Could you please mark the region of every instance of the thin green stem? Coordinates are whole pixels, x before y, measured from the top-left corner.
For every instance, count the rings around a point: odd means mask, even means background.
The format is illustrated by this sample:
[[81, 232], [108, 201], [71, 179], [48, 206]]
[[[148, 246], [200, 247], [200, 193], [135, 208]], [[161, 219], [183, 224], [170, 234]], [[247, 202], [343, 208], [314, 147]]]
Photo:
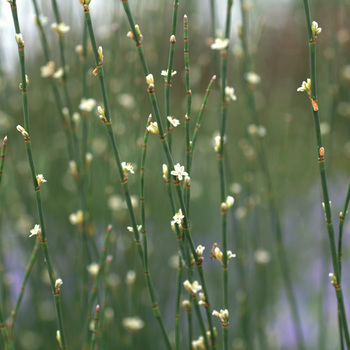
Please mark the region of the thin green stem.
[[[190, 69], [189, 58], [188, 35], [188, 19], [187, 15], [184, 15], [183, 23], [184, 25], [184, 53], [185, 71], [185, 75], [187, 103], [185, 118], [186, 142], [186, 169], [189, 170], [190, 168], [191, 157], [190, 128], [191, 113], [192, 97], [192, 92], [190, 88]], [[185, 200], [187, 211], [187, 215], [190, 215], [189, 210], [190, 212], [190, 189], [189, 187], [185, 194]]]
[[207, 87], [199, 113], [197, 119], [196, 125], [193, 134], [192, 139], [191, 150], [190, 155], [191, 155], [189, 168], [187, 170], [190, 175], [191, 171], [191, 168], [193, 159], [193, 155], [196, 143], [198, 136], [199, 129], [201, 128], [202, 122], [203, 117], [206, 106], [210, 92], [211, 92], [212, 86], [215, 80], [216, 80], [216, 76], [214, 75], [211, 79]]
[[[40, 187], [40, 184], [37, 179], [35, 170], [29, 133], [29, 119], [28, 96], [25, 67], [24, 46], [24, 42], [17, 39], [21, 73], [21, 83], [20, 88], [21, 88], [25, 130], [21, 132], [24, 137], [29, 164], [30, 166], [34, 189], [36, 196], [37, 209], [40, 223], [40, 241], [43, 251], [46, 263], [51, 285], [52, 292], [54, 296], [58, 328], [61, 335], [61, 349], [67, 349], [61, 309], [61, 304], [56, 300], [60, 301], [60, 296], [59, 289], [55, 285], [56, 281], [48, 248], [43, 210]], [[16, 1], [11, 2], [12, 16], [17, 36], [20, 33], [20, 28], [18, 19]]]
[[0, 185], [1, 185], [3, 173], [4, 166], [5, 160], [5, 153], [8, 139], [6, 135], [3, 140], [3, 142], [1, 147], [0, 164]]
[[11, 312], [11, 314], [8, 320], [8, 327], [10, 336], [9, 339], [9, 349], [13, 349], [14, 348], [13, 339], [13, 332], [14, 320], [16, 316], [24, 295], [25, 288], [29, 277], [32, 270], [37, 257], [38, 250], [40, 246], [40, 241], [39, 237], [37, 237], [28, 263], [26, 267], [26, 269], [23, 280], [21, 286], [20, 292], [15, 305]]
[[180, 350], [180, 337], [181, 333], [180, 332], [180, 312], [181, 298], [182, 276], [183, 263], [182, 262], [181, 254], [179, 252], [178, 257], [178, 264], [177, 275], [176, 290], [175, 311], [175, 348], [176, 350]]
[[[174, 0], [173, 11], [172, 23], [172, 27], [170, 41], [170, 45], [168, 62], [167, 75], [165, 79], [165, 96], [166, 116], [170, 116], [170, 91], [172, 74], [173, 70], [172, 70], [174, 58], [174, 55], [176, 39], [177, 16], [178, 14], [179, 0]], [[172, 136], [171, 131], [172, 131], [172, 127], [171, 123], [167, 120], [167, 124], [168, 140], [170, 151], [171, 151], [172, 140]]]
[[350, 337], [346, 315], [341, 284], [341, 278], [336, 246], [334, 228], [332, 221], [331, 208], [329, 197], [324, 156], [325, 158], [325, 150], [323, 146], [320, 127], [319, 112], [317, 101], [317, 90], [316, 57], [316, 44], [317, 34], [313, 34], [308, 0], [303, 0], [308, 34], [309, 53], [310, 65], [311, 89], [309, 96], [312, 104], [312, 110], [314, 122], [317, 147], [318, 148], [317, 153], [323, 198], [326, 221], [333, 268], [335, 279], [332, 283], [335, 288], [340, 315], [339, 320], [343, 329], [343, 333], [347, 349], [350, 349]]
[[[182, 224], [186, 239], [188, 240], [191, 252], [195, 260], [200, 279], [207, 303], [208, 307], [206, 311], [211, 335], [212, 347], [215, 348], [215, 336], [212, 323], [212, 318], [209, 310], [210, 306], [208, 293], [205, 281], [201, 262], [196, 252], [189, 226], [189, 222], [187, 214], [187, 209], [185, 203], [181, 186], [179, 186], [180, 181], [175, 180], [175, 186], [181, 209], [184, 216]], [[153, 84], [148, 84], [149, 97], [151, 102], [158, 126], [161, 143], [170, 169], [174, 169], [174, 164], [167, 140], [166, 139], [158, 105]], [[142, 45], [142, 36], [140, 31], [136, 31], [132, 13], [131, 13], [128, 0], [122, 0], [123, 6], [129, 21], [133, 36], [143, 68], [145, 76], [149, 78], [149, 73]]]
[[[96, 69], [100, 84], [104, 105], [104, 120], [111, 143], [121, 181], [132, 225], [135, 242], [142, 264], [144, 268], [145, 259], [143, 249], [141, 243], [141, 238], [138, 229], [135, 215], [128, 186], [128, 180], [127, 173], [124, 169], [120, 160], [117, 144], [111, 122], [111, 117], [107, 95], [106, 87], [103, 68], [103, 59], [99, 54], [97, 47], [88, 5], [83, 6], [85, 18], [89, 33], [94, 56], [95, 57]], [[145, 274], [146, 281], [152, 302], [153, 312], [160, 327], [167, 349], [171, 349], [170, 341], [169, 341], [157, 302], [156, 301], [153, 284], [149, 270]], [[134, 27], [135, 35], [137, 34]]]
[[87, 310], [87, 314], [85, 318], [85, 327], [84, 329], [86, 333], [84, 348], [88, 349], [89, 337], [89, 325], [92, 320], [92, 316], [91, 314], [94, 303], [98, 292], [98, 288], [100, 277], [103, 274], [106, 262], [108, 247], [112, 230], [112, 225], [108, 225], [106, 232], [102, 250], [99, 259], [98, 271], [94, 279], [91, 291], [91, 294], [88, 303]]
[[95, 315], [93, 323], [93, 327], [92, 336], [91, 345], [90, 349], [93, 350], [95, 349], [97, 334], [98, 327], [99, 323], [100, 313], [100, 307], [101, 306], [97, 305], [95, 311]]

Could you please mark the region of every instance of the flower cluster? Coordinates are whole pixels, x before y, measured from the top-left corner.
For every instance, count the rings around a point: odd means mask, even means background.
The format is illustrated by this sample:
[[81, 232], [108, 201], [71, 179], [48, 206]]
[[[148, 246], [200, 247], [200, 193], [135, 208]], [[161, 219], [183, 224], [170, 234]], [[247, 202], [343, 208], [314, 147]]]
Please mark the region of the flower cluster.
[[180, 208], [179, 210], [173, 217], [173, 221], [171, 221], [171, 225], [174, 226], [175, 224], [180, 225], [181, 225], [182, 221], [182, 220], [184, 217], [183, 213], [182, 215], [182, 211]]
[[223, 326], [227, 326], [228, 325], [229, 311], [226, 309], [222, 310], [220, 310], [220, 312], [213, 310], [212, 315], [218, 317], [222, 323]]
[[200, 285], [199, 285], [198, 281], [195, 281], [191, 283], [189, 280], [187, 280], [183, 282], [185, 289], [193, 295], [195, 295], [198, 291], [202, 290], [202, 286]]

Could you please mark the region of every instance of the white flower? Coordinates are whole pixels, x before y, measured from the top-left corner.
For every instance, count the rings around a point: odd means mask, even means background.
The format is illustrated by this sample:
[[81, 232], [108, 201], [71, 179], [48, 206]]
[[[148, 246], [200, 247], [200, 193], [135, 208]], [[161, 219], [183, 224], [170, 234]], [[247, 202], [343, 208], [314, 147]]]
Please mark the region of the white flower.
[[29, 237], [31, 237], [39, 234], [41, 230], [40, 225], [36, 224], [35, 224], [34, 228], [30, 230], [30, 234], [31, 233]]
[[171, 175], [176, 176], [180, 182], [184, 176], [188, 175], [188, 173], [184, 171], [184, 166], [182, 166], [178, 163], [174, 166], [174, 170], [171, 171]]
[[[162, 70], [161, 73], [161, 75], [165, 77], [165, 79], [167, 78], [168, 74], [168, 70]], [[175, 71], [171, 70], [171, 77], [172, 77], [177, 74], [177, 71]]]
[[204, 343], [204, 338], [205, 337], [201, 336], [196, 340], [193, 340], [191, 344], [192, 344], [192, 349], [195, 350], [198, 348], [201, 349], [206, 349], [205, 342]]
[[73, 225], [82, 224], [83, 220], [83, 211], [81, 210], [79, 210], [75, 213], [73, 213], [69, 215], [69, 220]]
[[149, 126], [147, 126], [147, 129], [150, 133], [158, 135], [159, 134], [159, 130], [158, 127], [157, 122], [150, 122]]
[[229, 311], [226, 309], [222, 310], [220, 310], [220, 312], [213, 310], [212, 315], [218, 317], [222, 323], [223, 325], [227, 325], [228, 323]]
[[91, 111], [95, 106], [97, 101], [91, 98], [87, 98], [89, 99], [82, 98], [79, 105], [79, 109], [86, 112], [91, 112]]
[[136, 279], [136, 274], [134, 270], [129, 270], [126, 275], [125, 281], [128, 286], [132, 286], [134, 283]]
[[55, 32], [60, 35], [62, 35], [66, 33], [70, 30], [70, 26], [66, 25], [65, 23], [61, 23], [57, 24], [58, 23], [52, 23], [51, 25], [51, 29]]
[[21, 33], [17, 34], [15, 34], [15, 39], [19, 47], [23, 47], [25, 42], [24, 43], [23, 37]]
[[124, 173], [125, 174], [131, 172], [129, 173], [134, 174], [134, 168], [132, 164], [130, 163], [122, 162], [122, 166]]
[[227, 48], [229, 44], [229, 39], [216, 38], [214, 43], [212, 44], [211, 45], [211, 49], [214, 50], [223, 50]]
[[17, 131], [19, 131], [24, 137], [25, 138], [29, 138], [29, 134], [28, 133], [21, 125], [17, 125], [16, 127]]
[[62, 346], [62, 342], [60, 332], [58, 329], [56, 332], [56, 339], [58, 342], [60, 346], [61, 348]]
[[322, 29], [321, 27], [318, 27], [318, 22], [314, 21], [313, 21], [311, 25], [311, 29], [313, 34], [315, 37], [321, 33]]
[[259, 83], [260, 83], [261, 79], [259, 75], [254, 72], [248, 72], [246, 73], [245, 73], [244, 77], [247, 81], [249, 84], [256, 85]]
[[149, 86], [152, 85], [154, 85], [154, 78], [152, 74], [148, 74], [146, 77], [146, 81]]
[[266, 137], [266, 130], [264, 126], [260, 125], [258, 126], [254, 124], [250, 124], [247, 129], [248, 133], [252, 136]]
[[47, 182], [48, 181], [44, 178], [43, 174], [38, 174], [36, 177], [39, 188], [42, 182], [43, 183]]
[[307, 78], [307, 81], [303, 81], [301, 85], [297, 90], [299, 92], [303, 92], [305, 91], [309, 93], [311, 92], [311, 79], [309, 78]]
[[179, 210], [173, 217], [173, 219], [175, 220], [171, 221], [171, 225], [174, 225], [175, 223], [179, 225], [181, 225], [182, 221], [182, 220], [184, 217], [183, 213], [182, 215], [182, 211], [180, 208]]
[[144, 326], [144, 322], [138, 317], [125, 317], [122, 322], [124, 327], [125, 328], [130, 331], [137, 331], [143, 328]]
[[[133, 227], [129, 226], [128, 225], [127, 230], [130, 232], [134, 232], [134, 231]], [[140, 231], [142, 227], [142, 225], [138, 225], [137, 228], [138, 231]]]
[[173, 116], [168, 116], [167, 119], [171, 124], [173, 127], [178, 127], [176, 126], [180, 125], [180, 123], [178, 119], [171, 117]]
[[46, 65], [41, 67], [40, 69], [41, 75], [41, 77], [45, 78], [50, 77], [54, 74], [55, 67], [55, 63], [52, 61], [48, 61]]
[[34, 15], [33, 20], [35, 25], [39, 25], [39, 23], [40, 23], [42, 27], [46, 25], [48, 21], [48, 18], [44, 16], [41, 13], [41, 16], [40, 14], [38, 18], [36, 15]]
[[166, 164], [164, 164], [162, 165], [163, 175], [163, 179], [166, 181], [168, 181], [168, 168]]
[[263, 265], [268, 263], [271, 259], [271, 255], [267, 250], [260, 248], [254, 252], [254, 259], [257, 264], [259, 264]]
[[63, 68], [61, 67], [53, 74], [53, 78], [58, 79], [62, 78], [64, 74]]
[[94, 277], [97, 276], [97, 275], [99, 271], [99, 264], [95, 262], [92, 263], [87, 266], [87, 269], [90, 275]]
[[202, 256], [205, 249], [205, 247], [201, 245], [200, 245], [196, 248], [196, 252], [198, 256]]
[[60, 289], [60, 288], [63, 283], [63, 282], [61, 278], [57, 278], [59, 279], [56, 279], [55, 284], [55, 289]]
[[227, 196], [226, 201], [227, 209], [229, 209], [234, 203], [234, 198], [231, 196]]
[[191, 293], [194, 294], [195, 294], [203, 288], [201, 287], [203, 286], [199, 285], [198, 281], [195, 281], [192, 283], [191, 284], [189, 280], [186, 280], [183, 284], [186, 290]]
[[229, 86], [226, 86], [225, 89], [225, 96], [226, 102], [229, 102], [230, 100], [235, 101], [237, 100], [237, 97], [234, 92], [234, 88]]

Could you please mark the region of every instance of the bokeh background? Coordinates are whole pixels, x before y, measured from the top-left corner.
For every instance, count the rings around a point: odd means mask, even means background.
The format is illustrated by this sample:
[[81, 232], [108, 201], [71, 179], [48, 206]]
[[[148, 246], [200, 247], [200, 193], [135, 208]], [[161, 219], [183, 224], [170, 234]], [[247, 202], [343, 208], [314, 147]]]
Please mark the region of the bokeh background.
[[[264, 139], [268, 164], [278, 200], [287, 255], [308, 349], [339, 350], [336, 299], [327, 274], [332, 271], [317, 166], [317, 154], [310, 103], [306, 95], [295, 91], [309, 75], [307, 35], [302, 1], [251, 1], [252, 8], [249, 13], [249, 37], [255, 72], [262, 78], [254, 91], [261, 125], [268, 131]], [[227, 82], [236, 89], [237, 101], [230, 104], [228, 112], [226, 155], [226, 173], [229, 194], [235, 196], [235, 204], [229, 216], [228, 245], [238, 257], [230, 262], [230, 349], [296, 349], [297, 345], [276, 255], [273, 229], [270, 225], [266, 185], [247, 128], [252, 122], [246, 104], [242, 49], [238, 31], [241, 21], [239, 0], [233, 10]], [[30, 79], [29, 98], [32, 143], [37, 172], [43, 173], [48, 182], [41, 188], [50, 249], [56, 274], [63, 279], [62, 293], [63, 311], [68, 343], [71, 349], [79, 348], [83, 336], [79, 302], [81, 245], [78, 228], [69, 221], [69, 215], [81, 208], [75, 183], [70, 173], [67, 145], [48, 80], [40, 77], [40, 69], [45, 63], [37, 29], [33, 22], [32, 2], [17, 2], [22, 33], [24, 37], [27, 71]], [[93, 155], [89, 184], [89, 207], [92, 225], [90, 238], [100, 251], [106, 226], [111, 223], [114, 228], [109, 252], [113, 257], [106, 317], [100, 349], [163, 349], [163, 344], [151, 308], [140, 262], [127, 227], [130, 223], [123, 201], [120, 183], [107, 135], [96, 112], [89, 113], [89, 150]], [[16, 130], [16, 124], [23, 124], [18, 56], [9, 4], [3, 0], [0, 4], [0, 138], [8, 137], [5, 167], [0, 190], [0, 301], [3, 313], [8, 316], [19, 294], [22, 279], [34, 242], [28, 232], [38, 221], [29, 168], [22, 136]], [[310, 2], [312, 17], [323, 28], [317, 44], [319, 106], [326, 151], [326, 160], [335, 228], [345, 199], [349, 178], [350, 160], [350, 35], [348, 23], [350, 1], [317, 1]], [[121, 2], [93, 0], [90, 7], [98, 43], [104, 49], [104, 64], [114, 128], [122, 160], [136, 164], [136, 174], [129, 177], [130, 189], [137, 200], [139, 193], [139, 168], [143, 136], [148, 116], [152, 111], [134, 43], [126, 37], [129, 27]], [[193, 162], [192, 177], [191, 221], [194, 243], [206, 246], [204, 266], [213, 309], [222, 308], [221, 267], [217, 261], [210, 261], [210, 251], [214, 242], [220, 243], [220, 203], [218, 173], [212, 138], [219, 129], [219, 85], [216, 81], [209, 98]], [[171, 89], [171, 112], [182, 124], [173, 131], [173, 161], [183, 164], [185, 159], [185, 128], [186, 94], [184, 72], [182, 19], [184, 14], [188, 15], [191, 79], [193, 96], [192, 131], [209, 80], [215, 74], [214, 53], [209, 46], [213, 41], [209, 1], [180, 1], [175, 50], [173, 85]], [[150, 263], [160, 307], [170, 334], [174, 328], [176, 273], [173, 262], [177, 252], [176, 238], [170, 227], [172, 216], [162, 176], [162, 168], [165, 158], [158, 138], [152, 134], [149, 139], [146, 172], [146, 200]], [[15, 322], [15, 342], [18, 349], [57, 349], [55, 312], [42, 254], [40, 250]], [[150, 71], [154, 75], [160, 110], [164, 117], [164, 81], [159, 72], [167, 67], [173, 3], [169, 0], [130, 0], [135, 20], [142, 30], [145, 51]], [[68, 88], [76, 113], [82, 96], [82, 64], [74, 48], [83, 42], [83, 15], [79, 1], [62, 0], [57, 2], [64, 22], [71, 28], [65, 39], [66, 60], [69, 67]], [[38, 1], [39, 7], [49, 21], [45, 27], [53, 60], [60, 66], [57, 35], [49, 28], [54, 19], [51, 2]], [[346, 220], [344, 236], [343, 285], [346, 302], [349, 308], [349, 225]], [[93, 55], [89, 48], [88, 95], [102, 105], [97, 78], [91, 74], [94, 67]], [[146, 323], [140, 331], [132, 334], [122, 327], [122, 319], [129, 316], [138, 316]], [[216, 1], [217, 36], [224, 31], [226, 1]], [[181, 315], [183, 344], [187, 344], [186, 316], [183, 309]], [[135, 284], [128, 287], [125, 278], [129, 270], [137, 271]], [[220, 335], [221, 323], [214, 319]], [[92, 248], [91, 259], [97, 261]]]

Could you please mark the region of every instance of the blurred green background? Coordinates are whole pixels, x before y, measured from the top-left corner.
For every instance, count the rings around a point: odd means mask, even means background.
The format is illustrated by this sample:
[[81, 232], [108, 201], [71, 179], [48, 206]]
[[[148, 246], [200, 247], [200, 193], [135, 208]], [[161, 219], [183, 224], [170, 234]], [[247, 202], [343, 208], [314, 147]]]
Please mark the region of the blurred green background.
[[[279, 205], [287, 254], [308, 349], [339, 349], [335, 295], [328, 277], [331, 267], [317, 165], [317, 154], [310, 103], [306, 95], [295, 91], [309, 75], [307, 36], [302, 1], [273, 1], [250, 1], [253, 6], [249, 13], [249, 38], [255, 71], [262, 79], [254, 90], [260, 121], [267, 131], [265, 142], [268, 163]], [[238, 27], [242, 24], [238, 0], [233, 7], [227, 83], [235, 88], [237, 101], [229, 104], [225, 155], [228, 191], [237, 200], [229, 216], [228, 246], [238, 257], [230, 262], [230, 349], [297, 349], [296, 341], [275, 252], [274, 236], [269, 221], [266, 185], [247, 128], [252, 122], [246, 105], [242, 51]], [[57, 276], [63, 279], [62, 298], [68, 345], [72, 349], [78, 349], [83, 335], [79, 300], [81, 253], [81, 242], [77, 227], [69, 223], [69, 215], [81, 208], [75, 184], [70, 174], [67, 144], [48, 79], [40, 77], [40, 68], [45, 64], [37, 29], [32, 20], [34, 11], [30, 2], [18, 1], [19, 18], [25, 42], [27, 73], [30, 79], [29, 104], [31, 119], [31, 137], [37, 173], [43, 173], [48, 182], [41, 188], [50, 249]], [[95, 110], [87, 116], [89, 123], [89, 150], [93, 155], [89, 184], [89, 208], [92, 222], [91, 237], [100, 251], [106, 226], [111, 222], [114, 228], [109, 252], [114, 258], [111, 270], [111, 291], [107, 301], [108, 313], [100, 349], [164, 349], [158, 326], [154, 320], [140, 262], [127, 227], [130, 223], [127, 211], [119, 204], [122, 194], [119, 178], [105, 129]], [[8, 136], [5, 166], [0, 192], [0, 222], [1, 244], [0, 295], [3, 314], [8, 316], [19, 293], [20, 285], [34, 242], [28, 232], [38, 221], [29, 168], [22, 136], [16, 130], [16, 124], [23, 124], [18, 57], [9, 4], [2, 2], [0, 6], [0, 138]], [[349, 98], [350, 64], [349, 1], [319, 1], [311, 1], [312, 20], [317, 20], [323, 30], [317, 42], [318, 82], [320, 115], [323, 125], [327, 167], [335, 228], [345, 199], [350, 169], [350, 102]], [[136, 174], [128, 178], [133, 196], [139, 197], [139, 169], [142, 143], [147, 117], [152, 111], [134, 43], [126, 37], [129, 27], [120, 1], [93, 1], [90, 7], [98, 44], [103, 46], [105, 71], [114, 127], [122, 161], [136, 163]], [[220, 263], [209, 258], [213, 242], [220, 244], [220, 203], [218, 173], [212, 137], [219, 128], [219, 82], [216, 82], [209, 98], [193, 162], [192, 175], [191, 223], [194, 242], [206, 246], [204, 266], [213, 309], [222, 308]], [[174, 63], [177, 73], [173, 78], [171, 92], [171, 113], [182, 124], [173, 131], [173, 162], [184, 164], [186, 94], [184, 75], [182, 18], [185, 13], [189, 19], [189, 43], [193, 105], [191, 123], [193, 129], [208, 82], [215, 73], [209, 0], [180, 1]], [[158, 137], [150, 134], [146, 168], [146, 200], [150, 263], [160, 307], [170, 334], [174, 323], [176, 271], [171, 262], [177, 251], [176, 238], [169, 225], [172, 216], [162, 176], [162, 165], [165, 159]], [[18, 349], [57, 349], [55, 312], [42, 254], [40, 250], [15, 323], [15, 339]], [[132, 0], [130, 4], [144, 38], [144, 47], [150, 71], [154, 75], [157, 96], [164, 119], [164, 81], [159, 72], [167, 67], [173, 3], [169, 0]], [[65, 38], [66, 59], [69, 67], [68, 88], [76, 113], [82, 96], [82, 65], [74, 47], [82, 43], [83, 15], [79, 1], [58, 1], [63, 21], [72, 28]], [[49, 22], [45, 27], [53, 60], [60, 66], [57, 36], [49, 27], [54, 20], [51, 3], [40, 0], [39, 5]], [[88, 95], [102, 105], [98, 81], [91, 73], [95, 66], [90, 48], [88, 54]], [[137, 314], [145, 323], [145, 327], [134, 335], [122, 328], [122, 319]], [[349, 281], [347, 277], [349, 225], [346, 221], [344, 244], [344, 296], [349, 297]], [[226, 1], [217, 1], [217, 33], [223, 32]], [[136, 270], [137, 279], [132, 288], [127, 286], [125, 278], [129, 270]], [[183, 347], [187, 342], [186, 317], [183, 309], [181, 314]], [[221, 335], [221, 324], [215, 318], [214, 323]], [[98, 261], [91, 247], [92, 261]], [[262, 251], [267, 260], [260, 260]]]

